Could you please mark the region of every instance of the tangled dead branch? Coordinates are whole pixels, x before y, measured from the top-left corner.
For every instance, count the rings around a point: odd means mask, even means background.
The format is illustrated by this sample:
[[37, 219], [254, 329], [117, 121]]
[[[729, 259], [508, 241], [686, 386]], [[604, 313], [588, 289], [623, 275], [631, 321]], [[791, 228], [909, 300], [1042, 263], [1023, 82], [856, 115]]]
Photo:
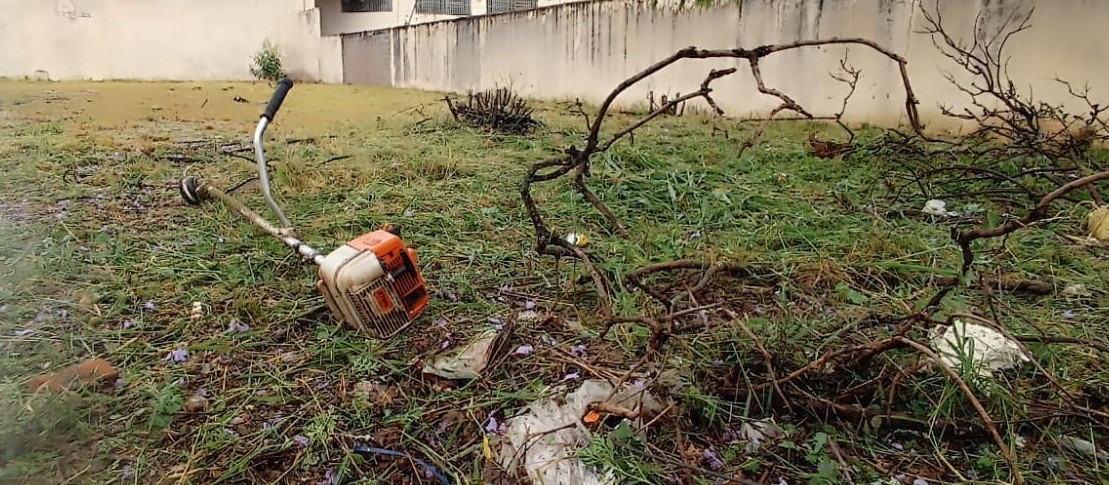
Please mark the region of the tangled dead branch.
[[[931, 8], [921, 7], [925, 28], [922, 33], [930, 36], [937, 50], [959, 69], [957, 73], [945, 72], [946, 79], [964, 96], [966, 107], [939, 106], [944, 115], [974, 127], [968, 136], [952, 139], [939, 139], [922, 136], [889, 136], [878, 139], [866, 151], [894, 163], [884, 179], [895, 201], [907, 193], [926, 198], [992, 200], [1016, 207], [1035, 206], [1038, 200], [1070, 180], [1088, 176], [1106, 170], [1090, 154], [1090, 147], [1109, 141], [1109, 127], [1105, 114], [1109, 106], [1092, 100], [1088, 88], [1077, 89], [1069, 82], [1057, 79], [1060, 86], [1081, 108], [1076, 111], [1067, 109], [1063, 103], [1050, 103], [1035, 98], [1031, 90], [1023, 91], [1008, 72], [1010, 41], [1030, 27], [1034, 9], [1015, 9], [991, 33], [981, 13], [975, 18], [973, 34], [969, 43], [959, 40], [946, 29], [938, 0]], [[1095, 183], [1084, 188], [1096, 204], [1104, 203]]]
[[[905, 94], [905, 108], [911, 125], [917, 133], [921, 130], [917, 108], [918, 103], [911, 85], [904, 58], [870, 40], [858, 38], [832, 38], [758, 47], [751, 49], [740, 48], [717, 50], [709, 50], [690, 47], [679, 51], [623, 81], [606, 97], [589, 125], [589, 131], [583, 148], [569, 147], [560, 156], [537, 163], [530, 167], [522, 181], [520, 190], [524, 205], [536, 232], [536, 249], [539, 254], [576, 257], [585, 264], [602, 294], [600, 301], [602, 315], [607, 319], [612, 315], [607, 296], [605, 279], [582, 250], [564, 240], [562, 235], [547, 227], [531, 194], [532, 184], [551, 181], [572, 173], [572, 187], [602, 214], [615, 232], [626, 238], [629, 233], [615, 214], [585, 185], [585, 180], [590, 174], [590, 158], [606, 151], [619, 141], [651, 121], [694, 99], [703, 99], [717, 116], [724, 113], [712, 96], [712, 83], [738, 71], [734, 68], [710, 71], [696, 91], [669, 99], [642, 118], [603, 140], [601, 131], [607, 116], [618, 96], [629, 88], [650, 76], [684, 59], [746, 59], [759, 93], [776, 98], [780, 102], [763, 120], [752, 136], [740, 147], [740, 152], [756, 144], [771, 121], [784, 111], [790, 111], [807, 118], [813, 118], [812, 114], [787, 94], [766, 84], [760, 68], [760, 60], [780, 52], [829, 45], [858, 46], [874, 50], [897, 64]], [[853, 95], [858, 72], [852, 69], [854, 79], [851, 83]]]

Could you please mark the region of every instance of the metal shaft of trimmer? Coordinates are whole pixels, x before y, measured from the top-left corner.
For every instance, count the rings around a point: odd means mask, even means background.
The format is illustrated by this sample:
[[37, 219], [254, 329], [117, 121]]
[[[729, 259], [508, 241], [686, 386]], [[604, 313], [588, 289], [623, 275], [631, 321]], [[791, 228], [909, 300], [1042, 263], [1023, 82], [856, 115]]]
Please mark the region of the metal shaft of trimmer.
[[289, 230], [276, 227], [258, 214], [252, 211], [238, 200], [226, 194], [220, 190], [206, 183], [202, 183], [198, 189], [199, 195], [203, 198], [214, 198], [219, 200], [226, 206], [234, 210], [257, 226], [280, 240], [299, 254], [319, 265], [325, 256], [290, 234]]

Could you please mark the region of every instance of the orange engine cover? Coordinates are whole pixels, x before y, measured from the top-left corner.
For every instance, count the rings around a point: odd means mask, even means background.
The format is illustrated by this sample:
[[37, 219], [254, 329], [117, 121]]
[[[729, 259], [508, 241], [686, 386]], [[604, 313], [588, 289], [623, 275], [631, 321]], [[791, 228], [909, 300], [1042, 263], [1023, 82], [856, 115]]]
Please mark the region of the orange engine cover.
[[332, 311], [350, 327], [367, 333], [376, 338], [388, 338], [400, 332], [425, 309], [429, 300], [425, 281], [418, 268], [418, 259], [415, 251], [407, 247], [399, 237], [383, 228], [361, 236], [328, 254], [320, 264], [320, 279], [318, 287]]
[[402, 300], [410, 319], [414, 319], [423, 311], [429, 300], [426, 288], [426, 283], [418, 269], [418, 258], [416, 252], [412, 249], [407, 247], [399, 237], [385, 230], [378, 230], [358, 237], [347, 244], [355, 249], [371, 251], [377, 256], [386, 272], [393, 278], [396, 291]]

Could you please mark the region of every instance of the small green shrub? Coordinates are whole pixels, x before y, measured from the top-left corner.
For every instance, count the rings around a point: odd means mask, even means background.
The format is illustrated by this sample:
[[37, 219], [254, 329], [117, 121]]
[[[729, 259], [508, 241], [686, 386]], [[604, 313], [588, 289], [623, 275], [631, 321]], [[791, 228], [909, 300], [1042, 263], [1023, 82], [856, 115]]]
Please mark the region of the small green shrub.
[[276, 50], [276, 48], [267, 41], [264, 44], [262, 49], [253, 55], [253, 64], [251, 68], [251, 72], [257, 79], [275, 82], [279, 80], [285, 76], [280, 57]]

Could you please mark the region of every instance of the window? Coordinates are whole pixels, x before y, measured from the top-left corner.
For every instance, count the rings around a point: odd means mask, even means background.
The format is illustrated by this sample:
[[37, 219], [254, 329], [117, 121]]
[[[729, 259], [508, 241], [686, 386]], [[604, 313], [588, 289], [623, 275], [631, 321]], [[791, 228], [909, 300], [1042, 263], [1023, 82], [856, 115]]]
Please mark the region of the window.
[[446, 14], [451, 15], [470, 15], [470, 4], [471, 0], [417, 0], [416, 7], [416, 13]]
[[504, 13], [507, 12], [528, 10], [537, 8], [537, 0], [488, 0], [488, 8], [490, 14]]
[[387, 12], [392, 11], [392, 0], [342, 0], [341, 4], [342, 12]]

